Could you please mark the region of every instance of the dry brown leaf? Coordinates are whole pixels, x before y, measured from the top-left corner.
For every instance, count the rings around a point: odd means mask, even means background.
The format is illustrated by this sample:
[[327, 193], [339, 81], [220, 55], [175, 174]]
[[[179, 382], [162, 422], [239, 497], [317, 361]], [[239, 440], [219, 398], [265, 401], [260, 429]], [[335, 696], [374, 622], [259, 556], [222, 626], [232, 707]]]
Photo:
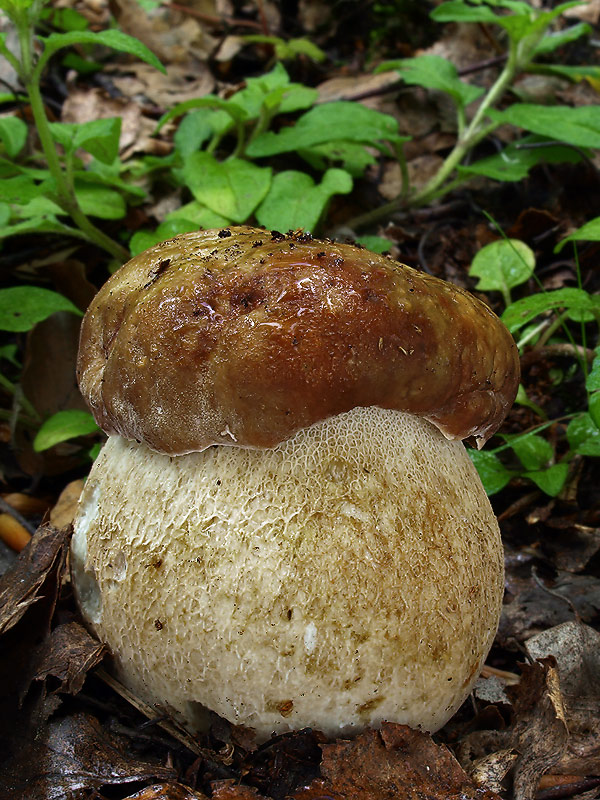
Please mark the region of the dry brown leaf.
[[[59, 530], [49, 525], [43, 525], [36, 533], [15, 563], [0, 579], [0, 634], [7, 632], [18, 623], [29, 608], [43, 597], [46, 602], [50, 602], [53, 610], [58, 584], [56, 575], [62, 573], [70, 536], [69, 529]], [[53, 592], [48, 582], [55, 585]]]
[[119, 66], [112, 66], [106, 69], [106, 74], [111, 76], [113, 85], [128, 98], [149, 102], [161, 109], [169, 109], [180, 103], [207, 95], [214, 89], [214, 79], [207, 65], [203, 63], [189, 65], [173, 64], [166, 66], [166, 74], [159, 72], [150, 65], [143, 63], [130, 64], [126, 70]]
[[137, 104], [128, 100], [109, 98], [102, 89], [96, 88], [84, 89], [72, 87], [63, 105], [61, 118], [62, 122], [78, 124], [99, 119], [113, 118], [117, 117], [122, 119], [119, 146], [121, 151], [127, 149], [137, 142], [140, 136], [142, 121], [141, 107]]
[[340, 740], [332, 744], [323, 745], [322, 777], [316, 779], [305, 789], [300, 790], [293, 795], [294, 800], [315, 800], [326, 797], [336, 800], [435, 800], [445, 800], [452, 796], [485, 800], [493, 800], [497, 795], [474, 784], [446, 747], [435, 744], [429, 735], [398, 724], [384, 723], [380, 731], [368, 730], [352, 741]]
[[238, 781], [231, 779], [213, 782], [211, 786], [213, 800], [268, 800], [253, 787], [241, 785]]
[[84, 480], [78, 479], [67, 484], [61, 493], [56, 503], [50, 512], [50, 522], [56, 527], [60, 528], [73, 523], [82, 489], [84, 484]]
[[79, 623], [71, 622], [55, 627], [50, 636], [38, 651], [32, 681], [44, 681], [50, 676], [60, 682], [51, 692], [63, 692], [71, 694], [76, 694], [81, 690], [88, 671], [102, 660], [105, 652], [105, 646], [90, 635]]
[[151, 779], [167, 780], [175, 777], [173, 769], [157, 764], [152, 764], [125, 753], [120, 741], [106, 732], [95, 718], [87, 714], [78, 713], [62, 719], [52, 720], [38, 736], [21, 742], [21, 748], [0, 772], [0, 800], [15, 800], [20, 797], [29, 800], [46, 800], [78, 796], [84, 790], [99, 789], [103, 786], [123, 784]]
[[511, 698], [517, 719], [513, 732], [513, 746], [519, 754], [514, 771], [514, 800], [531, 800], [535, 795], [541, 776], [547, 773], [561, 758], [566, 750], [569, 736], [556, 663], [552, 656], [538, 661], [531, 665], [522, 665], [523, 676], [519, 686], [507, 687], [507, 692]]
[[128, 795], [124, 800], [209, 800], [204, 794], [191, 790], [179, 783], [161, 783], [147, 787], [132, 795]]
[[543, 632], [527, 641], [526, 647], [533, 659], [551, 655], [556, 659], [562, 695], [564, 700], [566, 719], [570, 735], [568, 746], [559, 763], [553, 768], [554, 772], [581, 776], [600, 775], [600, 729], [598, 723], [600, 719], [600, 634], [589, 626], [576, 622], [569, 622]]

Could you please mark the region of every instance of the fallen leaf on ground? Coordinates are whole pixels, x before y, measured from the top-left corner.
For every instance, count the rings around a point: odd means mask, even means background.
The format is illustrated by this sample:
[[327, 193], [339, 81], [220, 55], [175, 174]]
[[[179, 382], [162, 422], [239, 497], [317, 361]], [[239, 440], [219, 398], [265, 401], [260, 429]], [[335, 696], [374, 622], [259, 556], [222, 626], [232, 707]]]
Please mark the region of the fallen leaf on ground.
[[50, 800], [71, 797], [73, 793], [84, 790], [99, 789], [103, 786], [128, 783], [151, 779], [163, 780], [176, 777], [173, 769], [157, 764], [152, 764], [125, 753], [121, 742], [104, 730], [96, 718], [88, 714], [78, 713], [64, 718], [51, 721], [37, 736], [23, 741], [17, 755], [0, 771], [0, 800], [14, 800], [21, 797], [30, 800]]
[[[0, 634], [5, 633], [18, 623], [30, 606], [39, 601], [42, 596], [50, 604], [53, 610], [58, 588], [56, 584], [56, 573], [62, 570], [70, 537], [70, 531], [66, 529], [59, 530], [50, 525], [45, 525], [40, 528], [12, 567], [0, 579]], [[47, 583], [54, 584], [54, 592]]]
[[519, 685], [506, 688], [516, 713], [516, 721], [513, 731], [513, 746], [519, 754], [514, 770], [514, 800], [531, 800], [534, 796], [542, 775], [546, 774], [560, 759], [566, 750], [569, 736], [555, 659], [550, 657], [537, 661], [530, 665], [522, 665], [523, 677]]
[[566, 720], [570, 734], [568, 746], [559, 763], [552, 770], [565, 774], [584, 776], [600, 775], [600, 730], [598, 726], [600, 715], [600, 634], [589, 626], [576, 622], [569, 622], [542, 632], [526, 642], [527, 651], [535, 659], [550, 655], [556, 659], [561, 691], [564, 701]]
[[316, 779], [305, 789], [297, 791], [293, 796], [295, 800], [316, 800], [326, 797], [332, 800], [426, 800], [444, 800], [455, 795], [463, 799], [493, 800], [498, 795], [474, 784], [445, 746], [435, 744], [429, 735], [398, 724], [384, 723], [380, 731], [369, 730], [352, 740], [339, 740], [332, 744], [323, 745], [322, 777]]

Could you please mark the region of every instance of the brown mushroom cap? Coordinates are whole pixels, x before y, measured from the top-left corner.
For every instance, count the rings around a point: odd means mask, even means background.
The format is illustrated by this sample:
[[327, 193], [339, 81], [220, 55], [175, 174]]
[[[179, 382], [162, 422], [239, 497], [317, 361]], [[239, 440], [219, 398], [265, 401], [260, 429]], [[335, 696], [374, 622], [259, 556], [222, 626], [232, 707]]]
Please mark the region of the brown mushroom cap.
[[406, 411], [430, 420], [448, 439], [474, 438], [480, 447], [497, 429], [514, 399], [519, 379], [518, 353], [509, 332], [487, 306], [460, 288], [353, 245], [313, 240], [308, 234], [283, 234], [245, 227], [187, 233], [162, 243], [133, 258], [106, 283], [92, 303], [83, 321], [78, 368], [80, 387], [99, 425], [107, 432], [144, 442], [152, 449], [172, 455], [200, 451], [215, 443], [271, 448], [314, 423], [363, 405]]

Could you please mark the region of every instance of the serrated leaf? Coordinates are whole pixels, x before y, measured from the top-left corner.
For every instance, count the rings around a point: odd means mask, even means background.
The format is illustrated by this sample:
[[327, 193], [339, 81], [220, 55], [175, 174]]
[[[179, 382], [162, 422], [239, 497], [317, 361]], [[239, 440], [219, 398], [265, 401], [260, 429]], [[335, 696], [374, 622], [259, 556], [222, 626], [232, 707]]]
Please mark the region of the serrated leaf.
[[567, 428], [567, 438], [572, 451], [577, 454], [584, 456], [600, 457], [600, 430], [589, 413], [582, 413], [570, 422]]
[[502, 239], [482, 247], [476, 255], [469, 270], [469, 274], [479, 278], [476, 288], [483, 291], [496, 290], [506, 293], [511, 289], [527, 281], [533, 273], [535, 266], [535, 256], [533, 252], [524, 242], [514, 239]]
[[0, 290], [0, 330], [15, 332], [22, 332], [30, 330], [34, 325], [59, 311], [67, 311], [82, 317], [80, 310], [69, 300], [61, 294], [45, 288], [32, 286], [17, 286]]
[[33, 441], [33, 447], [36, 452], [44, 451], [64, 441], [96, 432], [100, 430], [93, 417], [89, 412], [82, 410], [64, 410], [56, 413], [43, 423]]
[[470, 448], [466, 451], [474, 464], [487, 494], [490, 496], [500, 491], [508, 484], [513, 476], [513, 473], [506, 468], [495, 454], [484, 451], [478, 451]]
[[554, 252], [559, 252], [568, 241], [600, 241], [600, 217], [597, 217], [585, 224], [563, 239], [556, 246]]
[[395, 69], [406, 83], [439, 90], [448, 93], [460, 107], [464, 107], [482, 95], [485, 90], [481, 87], [474, 86], [461, 80], [454, 64], [444, 58], [434, 55], [424, 55], [416, 57], [385, 62], [375, 71], [378, 72], [387, 69]]
[[583, 155], [570, 147], [560, 145], [553, 140], [538, 136], [530, 135], [510, 144], [500, 153], [478, 160], [472, 164], [458, 167], [457, 171], [461, 174], [473, 174], [480, 175], [501, 181], [519, 181], [526, 177], [530, 170], [535, 166], [541, 163], [577, 163], [583, 160]]
[[576, 288], [565, 288], [531, 295], [511, 303], [500, 317], [511, 333], [513, 333], [539, 315], [551, 310], [562, 309], [570, 309], [582, 312], [592, 312], [600, 313], [600, 297], [590, 295], [584, 290]]
[[81, 31], [74, 31], [66, 33], [52, 33], [44, 41], [45, 47], [38, 63], [38, 70], [41, 71], [50, 57], [60, 49], [78, 44], [102, 45], [118, 51], [131, 54], [166, 74], [166, 70], [154, 53], [139, 40], [118, 30], [106, 30], [101, 32]]
[[532, 481], [546, 494], [552, 497], [556, 497], [564, 487], [568, 474], [569, 466], [565, 463], [559, 463], [551, 466], [544, 470], [528, 471], [522, 474]]
[[550, 106], [522, 103], [516, 103], [503, 110], [489, 109], [488, 114], [493, 120], [503, 123], [508, 123], [540, 135], [545, 136], [550, 132], [555, 140], [561, 141], [581, 147], [600, 148], [600, 106], [593, 106], [567, 107], [563, 105], [557, 106]]
[[26, 123], [18, 117], [5, 117], [0, 119], [0, 139], [8, 156], [15, 158], [24, 146], [27, 138], [28, 129]]
[[217, 162], [210, 153], [200, 152], [193, 154], [186, 159], [183, 174], [183, 178], [196, 199], [216, 213], [235, 222], [245, 222], [267, 194], [271, 181], [271, 168], [263, 168], [241, 159], [231, 158], [224, 162]]
[[259, 223], [269, 229], [282, 230], [301, 228], [307, 231], [314, 232], [321, 216], [332, 195], [351, 192], [352, 180], [348, 173], [342, 170], [332, 168], [326, 172], [320, 184], [315, 184], [312, 178], [305, 173], [291, 170], [278, 173], [273, 179], [269, 192], [255, 213]]
[[269, 131], [259, 136], [248, 145], [246, 152], [249, 157], [264, 157], [311, 147], [341, 138], [345, 141], [366, 142], [372, 145], [379, 141], [403, 141], [407, 138], [398, 136], [398, 123], [392, 117], [365, 107], [359, 104], [345, 101], [337, 101], [316, 106], [304, 114], [293, 126], [285, 128], [278, 133]]

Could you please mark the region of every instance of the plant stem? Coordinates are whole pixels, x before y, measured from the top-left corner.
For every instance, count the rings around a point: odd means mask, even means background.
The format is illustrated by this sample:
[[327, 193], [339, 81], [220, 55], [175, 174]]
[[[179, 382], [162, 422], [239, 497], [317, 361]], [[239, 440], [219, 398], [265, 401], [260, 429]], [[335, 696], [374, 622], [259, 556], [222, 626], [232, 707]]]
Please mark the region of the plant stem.
[[31, 25], [23, 20], [16, 20], [21, 54], [19, 73], [28, 96], [32, 114], [42, 149], [56, 188], [56, 201], [73, 220], [88, 240], [105, 250], [119, 261], [127, 260], [129, 256], [128, 251], [94, 225], [81, 209], [75, 195], [73, 184], [67, 180], [61, 165], [46, 115], [44, 105], [39, 86], [40, 77], [39, 70], [34, 67], [32, 50], [33, 32]]
[[470, 178], [457, 176], [450, 181], [452, 174], [468, 152], [501, 124], [497, 122], [486, 122], [486, 114], [500, 99], [518, 73], [529, 61], [531, 54], [530, 50], [518, 55], [517, 47], [511, 42], [507, 60], [498, 78], [484, 97], [470, 123], [466, 126], [459, 114], [459, 137], [454, 147], [438, 171], [422, 189], [408, 198], [401, 195], [390, 202], [352, 220], [348, 223], [351, 228], [359, 228], [376, 222], [388, 216], [403, 207], [418, 207], [427, 205]]

